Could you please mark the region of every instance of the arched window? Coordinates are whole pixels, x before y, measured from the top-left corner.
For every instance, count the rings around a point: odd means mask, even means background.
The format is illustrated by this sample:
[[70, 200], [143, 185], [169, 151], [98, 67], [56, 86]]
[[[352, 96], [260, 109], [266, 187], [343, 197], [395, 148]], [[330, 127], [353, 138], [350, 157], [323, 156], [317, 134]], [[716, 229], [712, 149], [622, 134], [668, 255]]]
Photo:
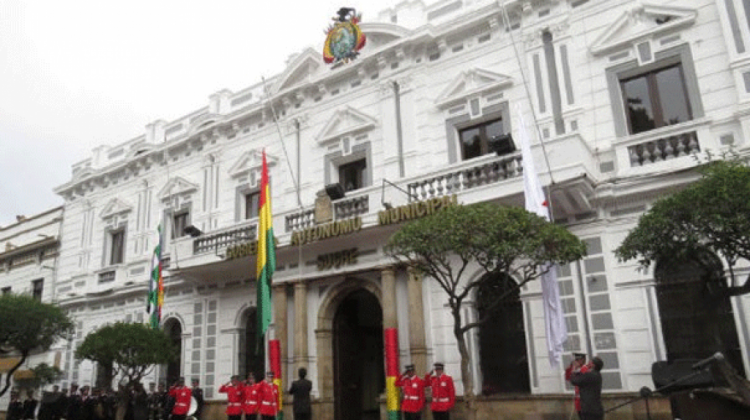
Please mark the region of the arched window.
[[482, 375], [482, 393], [486, 395], [504, 392], [530, 393], [530, 384], [523, 314], [523, 310], [519, 297], [520, 291], [515, 281], [505, 273], [490, 273], [485, 275], [477, 292], [476, 306], [479, 319], [485, 320], [479, 328], [479, 347], [480, 367]]
[[722, 352], [729, 363], [742, 374], [744, 370], [732, 306], [728, 296], [724, 292], [727, 286], [721, 262], [714, 254], [706, 251], [695, 253], [689, 257], [658, 261], [655, 271], [657, 298], [663, 336], [669, 362], [680, 359], [700, 359], [708, 357], [718, 351]]
[[247, 308], [242, 316], [243, 326], [241, 331], [238, 360], [239, 374], [245, 378], [247, 374], [251, 372], [254, 374], [256, 381], [260, 381], [265, 377], [264, 372], [265, 349], [263, 344], [258, 344], [256, 308]]
[[172, 318], [163, 323], [164, 330], [171, 339], [176, 350], [177, 358], [166, 366], [166, 372], [165, 385], [168, 387], [175, 383], [180, 376], [181, 369], [182, 341], [182, 328], [180, 322], [176, 319]]

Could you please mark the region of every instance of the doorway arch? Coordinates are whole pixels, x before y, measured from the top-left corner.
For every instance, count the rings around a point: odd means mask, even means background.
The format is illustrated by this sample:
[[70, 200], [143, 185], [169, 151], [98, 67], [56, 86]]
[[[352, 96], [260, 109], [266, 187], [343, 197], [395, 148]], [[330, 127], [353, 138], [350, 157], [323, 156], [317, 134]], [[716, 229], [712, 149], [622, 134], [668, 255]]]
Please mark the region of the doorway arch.
[[262, 380], [265, 376], [264, 372], [265, 348], [264, 344], [258, 345], [257, 324], [257, 308], [253, 307], [244, 310], [241, 316], [241, 322], [239, 346], [238, 363], [239, 373], [244, 379], [248, 373], [253, 373], [256, 381]]
[[[383, 392], [385, 385], [383, 346], [381, 291], [375, 282], [357, 278], [347, 278], [332, 289], [322, 301], [318, 315], [316, 338], [321, 417], [338, 420], [379, 418], [379, 407], [377, 397]], [[351, 385], [351, 380], [360, 378], [367, 385], [358, 388], [342, 389], [343, 386]], [[353, 331], [356, 336], [347, 338], [339, 334]], [[351, 345], [368, 344], [359, 346], [352, 357]], [[344, 372], [348, 369], [355, 372]]]
[[178, 356], [174, 360], [166, 365], [165, 373], [161, 375], [164, 378], [167, 388], [176, 382], [181, 375], [182, 355], [182, 326], [179, 320], [175, 318], [170, 318], [164, 322], [163, 329], [170, 339]]
[[719, 351], [723, 353], [727, 361], [743, 376], [745, 371], [732, 305], [728, 295], [721, 293], [728, 287], [721, 260], [709, 251], [699, 251], [685, 257], [658, 261], [655, 269], [656, 291], [663, 338], [669, 362], [680, 359], [703, 359]]
[[480, 369], [482, 374], [482, 393], [486, 395], [501, 393], [531, 393], [523, 310], [520, 298], [520, 290], [516, 281], [506, 273], [487, 273], [482, 278], [476, 294], [476, 311], [479, 319], [487, 318], [478, 328]]

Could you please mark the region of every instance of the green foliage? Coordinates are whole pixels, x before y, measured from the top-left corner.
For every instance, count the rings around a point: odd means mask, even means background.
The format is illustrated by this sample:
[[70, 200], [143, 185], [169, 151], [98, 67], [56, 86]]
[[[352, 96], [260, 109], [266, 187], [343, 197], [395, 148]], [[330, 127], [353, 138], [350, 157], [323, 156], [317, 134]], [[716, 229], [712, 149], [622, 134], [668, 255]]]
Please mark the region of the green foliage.
[[152, 329], [145, 324], [127, 323], [118, 322], [101, 328], [87, 335], [74, 354], [77, 359], [87, 359], [98, 363], [104, 366], [112, 366], [114, 375], [121, 374], [128, 378], [130, 383], [139, 381], [153, 365], [169, 363], [176, 358], [176, 350], [171, 340], [163, 331]]
[[567, 230], [521, 208], [498, 206], [487, 202], [464, 206], [453, 206], [427, 217], [406, 224], [390, 238], [385, 251], [392, 257], [415, 268], [437, 280], [449, 296], [449, 304], [460, 303], [472, 290], [480, 285], [480, 279], [465, 282], [462, 276], [469, 263], [476, 262], [488, 272], [507, 273], [517, 280], [520, 286], [542, 275], [550, 263], [565, 264], [585, 256], [585, 244]]
[[55, 366], [51, 366], [45, 363], [41, 363], [32, 369], [33, 374], [33, 378], [31, 381], [33, 387], [42, 387], [48, 384], [52, 384], [61, 378], [63, 372], [59, 368]]
[[56, 305], [42, 302], [28, 295], [7, 294], [0, 297], [0, 355], [6, 353], [15, 353], [21, 356], [19, 363], [7, 373], [5, 384], [0, 392], [0, 397], [6, 392], [10, 385], [10, 379], [13, 373], [21, 366], [32, 351], [46, 351], [59, 339], [66, 339], [73, 330], [73, 323], [64, 311]]
[[739, 259], [750, 260], [750, 169], [740, 160], [726, 161], [712, 161], [700, 168], [701, 179], [679, 192], [658, 200], [648, 212], [641, 216], [638, 224], [614, 252], [621, 261], [636, 259], [643, 268], [648, 268], [653, 262], [686, 259], [700, 261], [694, 257], [709, 251], [725, 259], [730, 270], [733, 286], [726, 292], [732, 295], [750, 292], [750, 276], [743, 286], [736, 286], [732, 268]]

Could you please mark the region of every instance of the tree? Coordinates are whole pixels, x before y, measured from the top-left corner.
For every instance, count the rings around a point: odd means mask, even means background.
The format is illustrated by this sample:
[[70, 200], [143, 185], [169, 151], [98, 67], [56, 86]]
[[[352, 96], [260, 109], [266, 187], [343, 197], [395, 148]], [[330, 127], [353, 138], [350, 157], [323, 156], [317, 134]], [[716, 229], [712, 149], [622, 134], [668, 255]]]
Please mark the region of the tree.
[[87, 335], [74, 354], [77, 359], [86, 359], [97, 363], [102, 366], [110, 367], [114, 376], [123, 376], [130, 385], [140, 381], [154, 365], [168, 363], [174, 360], [176, 356], [176, 351], [169, 337], [162, 330], [155, 330], [144, 324], [118, 322], [114, 324], [107, 325]]
[[98, 363], [101, 368], [108, 370], [107, 376], [110, 384], [113, 377], [122, 376], [127, 382], [124, 388], [119, 389], [118, 407], [116, 417], [121, 420], [124, 416], [126, 408], [130, 402], [131, 390], [150, 370], [154, 365], [169, 363], [177, 357], [176, 350], [170, 338], [161, 330], [155, 330], [144, 324], [118, 322], [103, 327], [87, 335], [81, 345], [76, 349], [75, 356], [78, 360], [85, 359]]
[[729, 282], [724, 282], [728, 287], [710, 289], [716, 298], [741, 295], [750, 292], [750, 274], [741, 285], [735, 275], [734, 268], [739, 260], [750, 261], [750, 169], [741, 161], [735, 159], [708, 162], [697, 170], [703, 176], [685, 189], [656, 201], [651, 209], [642, 216], [636, 226], [614, 252], [621, 262], [636, 259], [643, 269], [647, 269], [653, 262], [678, 261], [690, 261], [703, 267], [708, 272], [715, 272], [711, 258], [703, 257], [709, 253], [723, 259], [728, 269]]
[[[506, 298], [529, 282], [540, 277], [550, 269], [549, 263], [565, 264], [585, 256], [585, 244], [567, 230], [521, 208], [498, 206], [487, 202], [464, 206], [453, 206], [405, 225], [390, 238], [385, 250], [391, 257], [416, 269], [434, 279], [446, 293], [453, 320], [453, 331], [461, 357], [461, 370], [464, 393], [470, 418], [474, 417], [474, 395], [470, 367], [470, 357], [465, 338], [465, 333], [486, 321], [486, 317], [464, 325], [461, 314], [462, 304], [474, 294], [479, 287], [501, 276], [478, 276], [473, 280], [464, 275], [474, 262], [488, 273], [506, 273], [517, 281], [516, 287], [509, 289], [488, 284], [488, 289], [502, 290], [494, 300], [496, 308]], [[488, 313], [494, 308], [488, 308]]]
[[0, 351], [0, 355], [11, 354], [20, 354], [19, 362], [6, 373], [5, 383], [0, 392], [0, 396], [4, 395], [10, 387], [13, 374], [27, 359], [32, 352], [45, 352], [59, 339], [66, 339], [73, 330], [73, 322], [61, 308], [53, 304], [42, 302], [30, 296], [24, 295], [7, 294], [0, 297]]

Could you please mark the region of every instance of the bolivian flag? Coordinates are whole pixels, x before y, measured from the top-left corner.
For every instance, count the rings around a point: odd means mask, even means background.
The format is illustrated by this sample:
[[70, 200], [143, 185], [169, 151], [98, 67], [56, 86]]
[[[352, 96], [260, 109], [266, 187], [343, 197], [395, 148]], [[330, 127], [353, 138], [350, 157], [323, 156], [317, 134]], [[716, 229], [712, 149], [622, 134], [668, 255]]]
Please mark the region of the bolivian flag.
[[271, 283], [276, 263], [274, 236], [272, 222], [271, 203], [268, 170], [265, 149], [262, 154], [262, 168], [259, 204], [259, 222], [257, 254], [257, 270], [256, 274], [257, 284], [257, 317], [259, 338], [261, 344], [272, 318], [271, 297]]
[[386, 373], [386, 401], [388, 420], [398, 420], [400, 417], [400, 406], [399, 408], [400, 396], [399, 389], [394, 385], [399, 374], [398, 330], [395, 328], [387, 328], [384, 330]]

